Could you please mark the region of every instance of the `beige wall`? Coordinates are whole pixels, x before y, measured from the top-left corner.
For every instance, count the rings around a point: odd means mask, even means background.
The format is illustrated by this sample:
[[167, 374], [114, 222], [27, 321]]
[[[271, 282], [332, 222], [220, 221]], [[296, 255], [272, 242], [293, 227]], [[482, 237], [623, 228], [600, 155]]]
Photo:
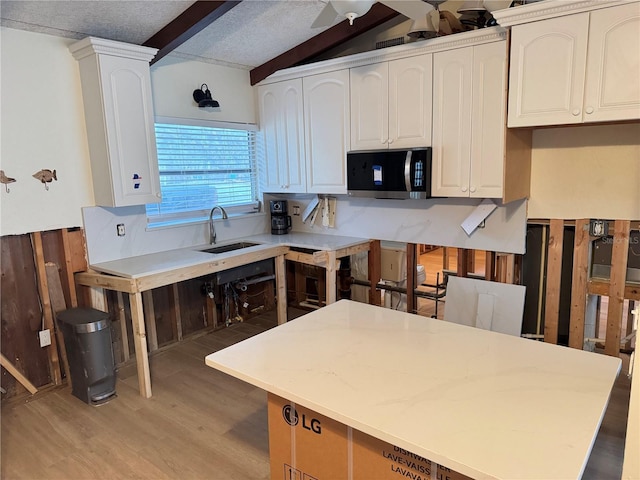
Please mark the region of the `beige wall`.
[[531, 193], [528, 214], [528, 218], [560, 218], [564, 219], [593, 218], [639, 220], [640, 216], [640, 123], [629, 124], [538, 129], [533, 134]]

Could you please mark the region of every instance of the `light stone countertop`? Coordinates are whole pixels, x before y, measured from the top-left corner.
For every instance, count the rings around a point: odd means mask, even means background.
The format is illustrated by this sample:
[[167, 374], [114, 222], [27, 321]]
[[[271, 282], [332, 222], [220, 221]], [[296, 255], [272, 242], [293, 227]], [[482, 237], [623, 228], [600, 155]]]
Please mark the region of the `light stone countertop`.
[[606, 408], [612, 387], [621, 367], [620, 359], [593, 353], [497, 333], [346, 300], [342, 300], [207, 356], [206, 364], [370, 435], [477, 479], [576, 479], [582, 475]]
[[275, 246], [285, 246], [303, 248], [312, 250], [335, 251], [368, 242], [368, 239], [351, 237], [305, 233], [290, 233], [283, 235], [262, 234], [244, 237], [219, 243], [213, 246], [221, 246], [241, 242], [250, 242], [260, 244], [255, 246], [214, 255], [200, 251], [212, 246], [208, 244], [132, 257], [89, 265], [93, 270], [126, 278], [136, 279], [147, 276], [165, 273], [181, 269], [214, 262], [222, 262], [231, 258], [267, 250]]

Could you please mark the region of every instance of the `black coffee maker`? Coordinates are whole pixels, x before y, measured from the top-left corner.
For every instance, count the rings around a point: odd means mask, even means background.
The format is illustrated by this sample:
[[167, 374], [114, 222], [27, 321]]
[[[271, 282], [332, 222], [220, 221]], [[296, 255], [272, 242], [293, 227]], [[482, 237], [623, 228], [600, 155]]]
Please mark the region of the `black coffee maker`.
[[275, 235], [287, 234], [291, 228], [291, 216], [288, 216], [288, 206], [286, 200], [270, 200], [271, 226], [271, 233]]

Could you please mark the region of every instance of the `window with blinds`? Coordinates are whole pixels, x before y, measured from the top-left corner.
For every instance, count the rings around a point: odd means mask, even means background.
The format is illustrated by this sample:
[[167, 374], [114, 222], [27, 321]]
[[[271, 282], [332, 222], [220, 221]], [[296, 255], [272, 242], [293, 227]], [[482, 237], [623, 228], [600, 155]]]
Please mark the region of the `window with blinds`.
[[205, 220], [213, 206], [221, 204], [229, 214], [236, 214], [256, 212], [259, 207], [258, 196], [256, 158], [256, 135], [254, 131], [193, 125], [156, 123], [155, 128], [162, 199], [162, 203], [146, 205], [147, 221], [150, 226], [160, 226]]

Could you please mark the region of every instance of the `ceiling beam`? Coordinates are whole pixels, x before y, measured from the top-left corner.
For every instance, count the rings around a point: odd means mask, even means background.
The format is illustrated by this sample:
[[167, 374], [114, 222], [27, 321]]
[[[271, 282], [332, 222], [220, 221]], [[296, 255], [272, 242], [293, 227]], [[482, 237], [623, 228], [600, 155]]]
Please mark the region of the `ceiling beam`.
[[243, 0], [238, 0], [228, 1], [196, 1], [182, 13], [141, 45], [149, 47], [157, 48], [158, 52], [151, 62], [153, 64], [195, 35], [241, 2]]
[[357, 18], [352, 26], [346, 20], [317, 35], [282, 54], [255, 68], [250, 71], [250, 77], [251, 85], [255, 85], [276, 71], [297, 65], [357, 36], [370, 30], [381, 24], [399, 16], [398, 12], [380, 3], [375, 3], [371, 9], [364, 16]]

